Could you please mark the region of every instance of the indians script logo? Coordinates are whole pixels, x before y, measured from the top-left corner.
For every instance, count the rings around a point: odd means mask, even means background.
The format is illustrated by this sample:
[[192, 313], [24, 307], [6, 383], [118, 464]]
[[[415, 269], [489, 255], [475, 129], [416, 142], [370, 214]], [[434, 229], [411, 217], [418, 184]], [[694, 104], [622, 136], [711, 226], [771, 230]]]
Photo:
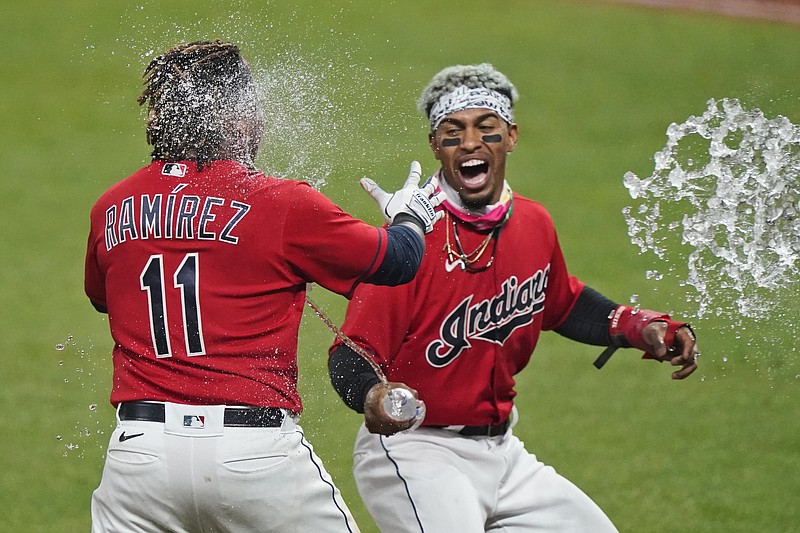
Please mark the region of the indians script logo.
[[470, 340], [482, 340], [502, 345], [517, 328], [530, 324], [536, 314], [544, 311], [545, 297], [550, 265], [520, 283], [514, 275], [503, 282], [501, 293], [489, 299], [472, 304], [473, 294], [467, 297], [445, 318], [440, 327], [439, 338], [429, 344], [426, 350], [426, 358], [433, 367], [442, 367], [448, 365], [465, 349], [471, 346]]

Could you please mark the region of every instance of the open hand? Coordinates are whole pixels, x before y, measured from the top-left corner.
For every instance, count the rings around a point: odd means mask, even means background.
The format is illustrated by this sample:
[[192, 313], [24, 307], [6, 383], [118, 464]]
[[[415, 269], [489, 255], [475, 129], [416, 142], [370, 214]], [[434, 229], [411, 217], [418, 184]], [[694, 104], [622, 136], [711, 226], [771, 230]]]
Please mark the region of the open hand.
[[438, 178], [433, 177], [420, 188], [421, 170], [419, 162], [413, 161], [407, 178], [402, 188], [394, 193], [389, 193], [385, 191], [374, 181], [368, 178], [362, 178], [360, 182], [362, 187], [378, 204], [387, 222], [393, 223], [397, 214], [404, 213], [413, 217], [419, 222], [425, 233], [432, 231], [434, 224], [444, 217], [444, 212], [433, 209], [445, 199], [445, 192], [435, 193], [438, 183]]

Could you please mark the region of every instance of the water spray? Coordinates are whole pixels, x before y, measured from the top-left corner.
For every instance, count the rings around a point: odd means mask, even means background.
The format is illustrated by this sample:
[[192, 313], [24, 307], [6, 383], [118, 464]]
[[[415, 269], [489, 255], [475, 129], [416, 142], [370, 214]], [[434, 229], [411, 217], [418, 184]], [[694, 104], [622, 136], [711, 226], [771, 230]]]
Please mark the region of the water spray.
[[[666, 264], [674, 260], [670, 255], [679, 249], [689, 249], [687, 278], [681, 284], [695, 288], [698, 318], [709, 312], [760, 319], [769, 315], [779, 298], [779, 292], [795, 284], [800, 276], [800, 128], [784, 117], [768, 118], [758, 109], [746, 110], [737, 99], [711, 100], [703, 115], [692, 116], [680, 124], [671, 124], [667, 130], [668, 144], [654, 156], [655, 168], [651, 176], [641, 179], [629, 171], [624, 178], [624, 185], [638, 205], [623, 209], [632, 241], [642, 252], [650, 251]], [[662, 273], [648, 270], [648, 279], [662, 279]]]

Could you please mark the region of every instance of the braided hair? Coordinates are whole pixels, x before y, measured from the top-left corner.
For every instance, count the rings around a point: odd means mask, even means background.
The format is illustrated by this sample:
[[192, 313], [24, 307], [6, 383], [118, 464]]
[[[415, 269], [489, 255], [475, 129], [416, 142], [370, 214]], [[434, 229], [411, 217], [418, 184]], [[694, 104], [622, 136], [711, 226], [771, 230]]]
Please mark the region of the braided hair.
[[194, 160], [200, 170], [215, 159], [236, 159], [252, 167], [263, 129], [263, 120], [253, 77], [236, 44], [216, 40], [193, 42], [176, 46], [151, 61], [143, 73], [145, 88], [138, 100], [140, 105], [147, 104], [146, 130], [148, 143], [153, 147], [152, 158], [160, 160]]

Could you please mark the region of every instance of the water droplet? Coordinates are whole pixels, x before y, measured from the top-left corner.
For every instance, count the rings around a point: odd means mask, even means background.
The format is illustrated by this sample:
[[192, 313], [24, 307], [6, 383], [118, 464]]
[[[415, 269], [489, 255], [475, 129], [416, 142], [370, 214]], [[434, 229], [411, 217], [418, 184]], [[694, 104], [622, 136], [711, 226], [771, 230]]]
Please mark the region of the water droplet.
[[55, 345], [55, 349], [58, 351], [62, 351], [64, 350], [66, 346], [62, 343], [59, 343]]
[[646, 273], [646, 279], [652, 279], [657, 281], [663, 279], [663, 274], [656, 270], [647, 270]]
[[89, 410], [91, 411], [95, 411], [97, 408], [97, 404], [93, 403], [89, 405]]
[[61, 441], [63, 437], [60, 435], [56, 435], [56, 439], [57, 441]]

